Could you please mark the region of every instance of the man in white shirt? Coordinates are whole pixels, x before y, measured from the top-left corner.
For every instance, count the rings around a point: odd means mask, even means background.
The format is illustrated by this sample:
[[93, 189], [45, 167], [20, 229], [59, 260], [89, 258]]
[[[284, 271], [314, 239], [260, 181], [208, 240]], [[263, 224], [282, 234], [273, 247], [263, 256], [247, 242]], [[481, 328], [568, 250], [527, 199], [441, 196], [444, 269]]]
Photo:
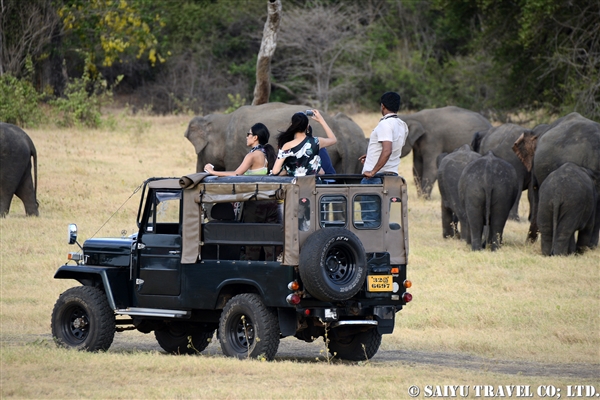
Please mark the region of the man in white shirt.
[[[382, 118], [371, 134], [366, 154], [358, 159], [364, 164], [362, 172], [363, 178], [361, 184], [381, 184], [383, 180], [375, 175], [398, 175], [398, 170], [402, 148], [408, 135], [408, 128], [405, 122], [400, 119], [397, 114], [401, 103], [400, 94], [393, 92], [386, 92], [381, 96], [380, 103]], [[362, 216], [365, 227], [377, 227], [380, 223], [380, 212], [381, 206], [378, 199], [368, 199], [362, 205]]]

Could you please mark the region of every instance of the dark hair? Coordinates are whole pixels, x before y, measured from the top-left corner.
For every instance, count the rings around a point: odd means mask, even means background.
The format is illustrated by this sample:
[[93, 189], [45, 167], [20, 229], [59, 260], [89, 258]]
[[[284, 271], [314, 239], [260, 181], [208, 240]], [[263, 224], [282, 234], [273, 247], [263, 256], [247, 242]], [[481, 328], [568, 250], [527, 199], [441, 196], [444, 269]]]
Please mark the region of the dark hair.
[[381, 96], [380, 103], [384, 105], [386, 109], [392, 112], [396, 112], [400, 109], [401, 99], [399, 94], [395, 92], [386, 92]]
[[291, 119], [291, 124], [285, 132], [280, 132], [277, 138], [277, 142], [280, 150], [284, 144], [294, 139], [294, 135], [298, 132], [306, 132], [309, 122], [308, 117], [302, 112], [298, 112], [293, 115]]
[[270, 172], [274, 165], [276, 158], [276, 153], [274, 147], [268, 143], [270, 137], [270, 133], [268, 129], [264, 124], [260, 123], [256, 123], [250, 129], [253, 135], [257, 136], [259, 144], [263, 146], [264, 151], [267, 161], [267, 167]]

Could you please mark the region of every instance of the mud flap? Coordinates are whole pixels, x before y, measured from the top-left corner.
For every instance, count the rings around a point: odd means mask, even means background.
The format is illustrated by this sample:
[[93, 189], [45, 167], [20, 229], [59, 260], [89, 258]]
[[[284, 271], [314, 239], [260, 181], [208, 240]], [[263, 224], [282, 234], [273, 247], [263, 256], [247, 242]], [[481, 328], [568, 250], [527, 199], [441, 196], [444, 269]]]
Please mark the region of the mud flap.
[[377, 328], [379, 334], [389, 334], [393, 333], [395, 321], [395, 306], [375, 306], [373, 312], [375, 317], [378, 323]]
[[282, 337], [293, 336], [296, 334], [297, 322], [296, 317], [296, 313], [295, 309], [289, 308], [278, 308], [278, 317], [280, 330]]

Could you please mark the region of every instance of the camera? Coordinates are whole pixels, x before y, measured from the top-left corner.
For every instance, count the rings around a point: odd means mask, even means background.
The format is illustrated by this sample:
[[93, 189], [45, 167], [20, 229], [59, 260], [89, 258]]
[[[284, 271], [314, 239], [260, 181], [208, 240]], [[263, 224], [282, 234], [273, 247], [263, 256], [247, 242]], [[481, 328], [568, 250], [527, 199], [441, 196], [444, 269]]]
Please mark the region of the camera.
[[311, 110], [307, 110], [303, 113], [306, 113], [304, 114], [310, 117], [314, 116], [314, 112]]

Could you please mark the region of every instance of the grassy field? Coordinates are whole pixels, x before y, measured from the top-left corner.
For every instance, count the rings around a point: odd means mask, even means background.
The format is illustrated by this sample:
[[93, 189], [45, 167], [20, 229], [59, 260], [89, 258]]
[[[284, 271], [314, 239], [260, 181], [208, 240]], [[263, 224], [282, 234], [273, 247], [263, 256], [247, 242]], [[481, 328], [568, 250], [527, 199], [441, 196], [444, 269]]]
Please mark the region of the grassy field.
[[[578, 256], [546, 258], [541, 255], [539, 244], [525, 244], [527, 224], [509, 221], [504, 234], [504, 246], [497, 252], [474, 252], [463, 242], [441, 238], [440, 195], [435, 187], [430, 202], [417, 198], [412, 178], [411, 155], [402, 161], [400, 172], [409, 182], [410, 252], [408, 274], [413, 283], [413, 301], [397, 315], [395, 333], [384, 336], [379, 354], [398, 350], [415, 351], [415, 362], [328, 363], [323, 360], [278, 359], [274, 362], [241, 361], [215, 356], [212, 343], [206, 355], [174, 357], [158, 351], [138, 350], [134, 340], [149, 337], [135, 331], [124, 334], [132, 340], [131, 348], [116, 348], [100, 355], [57, 349], [50, 339], [50, 311], [60, 293], [78, 282], [53, 280], [53, 274], [74, 248], [67, 245], [67, 223], [78, 223], [80, 238], [128, 235], [136, 230], [135, 221], [140, 193], [135, 190], [149, 176], [180, 176], [195, 170], [196, 157], [192, 145], [182, 136], [191, 117], [119, 117], [116, 131], [44, 128], [27, 130], [38, 150], [40, 218], [26, 218], [20, 200], [14, 199], [9, 216], [0, 221], [0, 270], [1, 398], [340, 398], [406, 398], [409, 385], [531, 385], [533, 393], [540, 384], [561, 387], [565, 396], [565, 385], [592, 384], [600, 391], [600, 379], [560, 376], [526, 376], [501, 374], [483, 369], [475, 371], [418, 363], [418, 352], [476, 356], [494, 363], [494, 359], [554, 366], [580, 364], [597, 369], [600, 362], [600, 249]], [[361, 114], [352, 116], [368, 134], [378, 121], [377, 114]], [[523, 201], [520, 211], [522, 220], [526, 220], [528, 205]]]

